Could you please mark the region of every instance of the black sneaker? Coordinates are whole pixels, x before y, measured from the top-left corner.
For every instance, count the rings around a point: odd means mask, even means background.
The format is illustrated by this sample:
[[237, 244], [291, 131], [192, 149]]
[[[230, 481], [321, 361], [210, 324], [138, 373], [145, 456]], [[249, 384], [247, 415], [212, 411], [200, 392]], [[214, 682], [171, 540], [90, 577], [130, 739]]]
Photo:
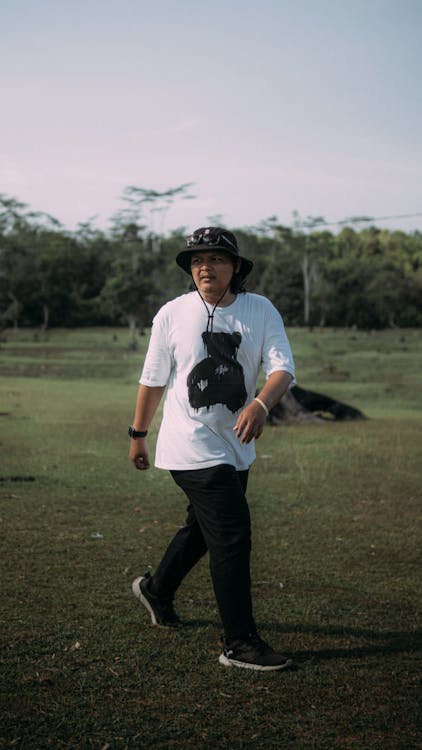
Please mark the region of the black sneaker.
[[220, 665], [229, 666], [233, 666], [261, 671], [270, 671], [281, 670], [290, 668], [293, 664], [292, 660], [274, 651], [266, 642], [262, 640], [258, 634], [252, 634], [246, 638], [233, 640], [229, 642], [225, 641], [223, 651], [219, 658]]
[[152, 624], [171, 627], [177, 627], [183, 625], [176, 613], [173, 606], [173, 602], [169, 600], [164, 600], [150, 593], [149, 588], [149, 582], [151, 575], [148, 571], [144, 576], [140, 576], [133, 581], [132, 588], [134, 594], [149, 611], [151, 618]]

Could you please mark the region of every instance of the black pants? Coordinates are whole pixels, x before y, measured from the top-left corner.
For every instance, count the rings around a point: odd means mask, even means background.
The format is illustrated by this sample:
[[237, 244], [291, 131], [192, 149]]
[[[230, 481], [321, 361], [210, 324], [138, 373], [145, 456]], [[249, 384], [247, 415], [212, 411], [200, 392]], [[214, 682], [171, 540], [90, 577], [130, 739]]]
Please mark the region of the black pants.
[[233, 466], [222, 464], [210, 468], [184, 471], [171, 471], [173, 478], [189, 498], [188, 513], [185, 526], [178, 531], [168, 547], [152, 579], [152, 592], [171, 599], [183, 579], [204, 554], [209, 551], [211, 577], [225, 635], [229, 639], [243, 636], [256, 630], [252, 613], [250, 570], [251, 533], [249, 509], [245, 495], [249, 471], [236, 471]]

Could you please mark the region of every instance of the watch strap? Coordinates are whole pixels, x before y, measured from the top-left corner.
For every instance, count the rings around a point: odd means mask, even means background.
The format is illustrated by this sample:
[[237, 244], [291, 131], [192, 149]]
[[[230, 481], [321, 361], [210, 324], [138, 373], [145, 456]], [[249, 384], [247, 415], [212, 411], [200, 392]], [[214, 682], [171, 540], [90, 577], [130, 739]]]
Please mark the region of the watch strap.
[[144, 438], [147, 436], [148, 432], [147, 430], [143, 431], [137, 431], [133, 426], [129, 426], [128, 433], [131, 438], [136, 439], [140, 438]]

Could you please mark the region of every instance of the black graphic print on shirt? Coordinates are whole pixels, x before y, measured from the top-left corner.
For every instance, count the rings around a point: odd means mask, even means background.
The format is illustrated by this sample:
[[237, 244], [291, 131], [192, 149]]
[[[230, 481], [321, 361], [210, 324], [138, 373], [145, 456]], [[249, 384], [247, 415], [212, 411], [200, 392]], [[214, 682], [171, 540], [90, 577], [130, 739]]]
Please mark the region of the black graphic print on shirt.
[[239, 332], [230, 333], [206, 331], [201, 334], [207, 353], [207, 357], [198, 363], [187, 376], [187, 383], [190, 406], [196, 410], [202, 407], [209, 409], [212, 405], [220, 403], [224, 405], [233, 413], [239, 410], [246, 402], [247, 396], [245, 385], [243, 368], [237, 361], [237, 353], [242, 338]]

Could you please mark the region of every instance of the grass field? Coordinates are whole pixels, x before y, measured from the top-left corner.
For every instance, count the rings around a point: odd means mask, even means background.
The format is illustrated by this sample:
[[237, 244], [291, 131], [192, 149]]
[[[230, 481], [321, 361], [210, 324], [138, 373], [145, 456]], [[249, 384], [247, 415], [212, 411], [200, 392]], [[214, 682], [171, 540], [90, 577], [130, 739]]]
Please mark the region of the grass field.
[[[164, 750], [251, 750], [282, 749], [409, 750], [422, 747], [418, 726], [420, 689], [420, 510], [422, 462], [421, 332], [417, 331], [359, 332], [290, 330], [300, 385], [335, 396], [362, 410], [369, 418], [358, 422], [268, 427], [257, 445], [258, 458], [251, 473], [249, 496], [254, 532], [252, 568], [255, 615], [262, 635], [274, 646], [294, 656], [297, 667], [293, 672], [262, 674], [223, 668], [218, 663], [220, 627], [205, 560], [190, 574], [177, 596], [177, 608], [188, 627], [174, 632], [150, 626], [146, 613], [131, 593], [132, 578], [155, 566], [165, 545], [184, 518], [185, 499], [165, 471], [135, 472], [128, 460], [127, 426], [131, 422], [146, 338], [140, 340], [139, 352], [130, 351], [125, 330], [51, 331], [44, 339], [30, 331], [8, 332], [0, 346], [1, 507], [2, 547], [1, 592], [2, 677], [0, 747], [29, 749]], [[153, 445], [158, 419], [150, 431]]]

